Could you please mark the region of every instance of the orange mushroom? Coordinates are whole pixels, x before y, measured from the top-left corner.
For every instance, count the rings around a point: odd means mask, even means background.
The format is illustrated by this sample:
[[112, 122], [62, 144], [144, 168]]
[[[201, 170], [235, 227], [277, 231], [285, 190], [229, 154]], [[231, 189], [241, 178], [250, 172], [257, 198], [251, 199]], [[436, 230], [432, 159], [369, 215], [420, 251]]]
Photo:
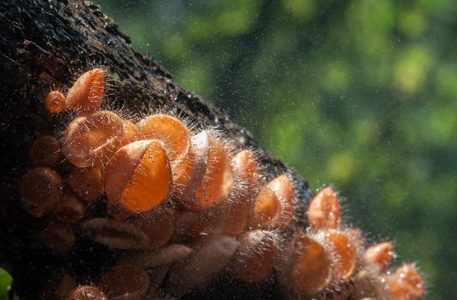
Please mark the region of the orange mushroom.
[[255, 228], [258, 227], [262, 228], [267, 227], [273, 224], [277, 219], [281, 210], [281, 204], [276, 194], [267, 186], [260, 191], [255, 200], [251, 219], [250, 226]]
[[277, 242], [272, 232], [261, 230], [253, 230], [245, 233], [238, 239], [241, 244], [237, 251], [232, 258], [232, 273], [241, 280], [245, 282], [257, 282], [265, 278], [269, 273], [273, 265], [277, 251]]
[[390, 279], [390, 288], [389, 293], [392, 300], [414, 300], [420, 297], [424, 292], [424, 283], [419, 273], [413, 265], [409, 264], [404, 264], [396, 270], [394, 275]]
[[349, 240], [344, 234], [335, 230], [331, 230], [325, 234], [325, 246], [328, 250], [332, 257], [333, 263], [333, 270], [336, 281], [348, 281], [354, 273], [356, 265], [356, 249]]
[[369, 264], [374, 265], [380, 273], [385, 272], [390, 265], [390, 263], [394, 254], [392, 244], [389, 242], [383, 242], [370, 247], [365, 253], [365, 261]]
[[66, 102], [68, 107], [78, 112], [92, 112], [99, 108], [103, 98], [104, 90], [104, 72], [101, 68], [97, 68], [87, 72], [83, 74], [77, 79], [68, 93]]
[[107, 162], [114, 153], [116, 145], [116, 139], [122, 135], [123, 131], [123, 122], [121, 118], [113, 112], [107, 111], [97, 111], [95, 113], [78, 117], [69, 124], [64, 133], [62, 141], [63, 151], [67, 159], [77, 167], [88, 167], [102, 165]]
[[302, 235], [294, 240], [294, 249], [293, 264], [290, 276], [290, 281], [292, 285], [297, 291], [307, 293], [317, 293], [323, 291], [329, 284], [331, 280], [332, 270], [332, 260], [329, 254], [321, 244], [309, 237]]
[[[187, 156], [191, 146], [191, 135], [189, 130], [183, 122], [173, 116], [162, 114], [158, 114], [149, 116], [140, 122], [138, 126], [139, 128], [139, 138], [148, 140], [153, 139], [157, 139], [162, 141], [172, 166], [172, 169], [180, 167], [180, 162]], [[174, 179], [177, 175], [173, 175]]]
[[269, 188], [275, 193], [279, 201], [281, 206], [279, 215], [277, 219], [275, 220], [274, 225], [280, 228], [284, 228], [288, 226], [293, 217], [294, 197], [293, 185], [290, 178], [286, 175], [280, 175], [270, 182], [267, 186]]
[[316, 228], [337, 228], [341, 218], [341, 209], [336, 194], [331, 187], [327, 187], [318, 192], [311, 202], [308, 209], [308, 220], [310, 225]]
[[90, 202], [95, 200], [102, 196], [104, 187], [103, 169], [100, 165], [95, 167], [83, 168], [73, 168], [70, 172], [67, 181], [70, 188], [80, 197], [86, 201]]
[[61, 92], [57, 91], [52, 91], [46, 96], [45, 101], [45, 105], [48, 111], [52, 113], [59, 113], [63, 111], [65, 109], [66, 105], [66, 101], [65, 97]]
[[172, 178], [170, 164], [162, 142], [158, 140], [142, 140], [127, 145], [118, 150], [108, 163], [105, 170], [106, 174], [105, 185], [105, 189], [109, 214], [120, 219], [125, 219], [137, 213], [147, 211], [156, 207], [169, 198], [172, 185]]
[[62, 194], [63, 184], [60, 175], [50, 168], [39, 166], [28, 170], [22, 179], [20, 189], [22, 200], [27, 211], [34, 217], [40, 217], [52, 211], [58, 205], [62, 198]]

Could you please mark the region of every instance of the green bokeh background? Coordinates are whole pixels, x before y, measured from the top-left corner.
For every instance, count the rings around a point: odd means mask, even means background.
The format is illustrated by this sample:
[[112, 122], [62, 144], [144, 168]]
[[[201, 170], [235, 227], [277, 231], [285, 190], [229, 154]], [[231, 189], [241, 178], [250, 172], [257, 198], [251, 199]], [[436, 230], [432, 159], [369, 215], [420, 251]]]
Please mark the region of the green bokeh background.
[[188, 90], [197, 92], [243, 126], [248, 127], [262, 145], [308, 180], [313, 190], [330, 183], [345, 197], [345, 222], [361, 227], [369, 236], [369, 243], [385, 240], [393, 240], [399, 257], [395, 263], [416, 262], [426, 278], [428, 294], [425, 299], [457, 299], [456, 276], [457, 262], [457, 143], [457, 3], [453, 0], [333, 0], [248, 0], [217, 1], [205, 0], [188, 1], [168, 0], [140, 1], [96, 0], [104, 12], [118, 21], [120, 30], [131, 37], [133, 46], [140, 52], [148, 52], [174, 75], [177, 83]]

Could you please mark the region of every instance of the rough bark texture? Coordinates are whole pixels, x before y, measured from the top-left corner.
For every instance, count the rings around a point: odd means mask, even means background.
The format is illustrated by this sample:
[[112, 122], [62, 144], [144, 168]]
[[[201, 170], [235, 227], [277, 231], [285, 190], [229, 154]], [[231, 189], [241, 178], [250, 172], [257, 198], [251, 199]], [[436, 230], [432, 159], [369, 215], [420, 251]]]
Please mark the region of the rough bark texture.
[[[218, 126], [224, 129], [237, 144], [252, 147], [261, 152], [261, 158], [268, 167], [271, 174], [282, 173], [288, 168], [261, 148], [249, 132], [233, 123], [229, 118], [204, 102], [198, 95], [184, 90], [173, 82], [172, 75], [147, 54], [139, 54], [129, 45], [130, 39], [118, 31], [116, 23], [101, 12], [97, 6], [87, 1], [50, 1], [10, 0], [3, 3], [0, 9], [0, 64], [1, 68], [0, 79], [1, 98], [0, 109], [0, 168], [2, 172], [0, 183], [0, 266], [9, 271], [14, 279], [14, 286], [21, 299], [38, 299], [44, 285], [50, 280], [47, 270], [74, 259], [75, 270], [84, 268], [87, 264], [97, 266], [99, 257], [106, 257], [107, 253], [100, 253], [95, 248], [92, 257], [75, 256], [58, 259], [52, 258], [36, 244], [36, 233], [29, 228], [39, 228], [41, 221], [32, 218], [21, 207], [18, 186], [21, 177], [29, 165], [28, 150], [33, 140], [38, 136], [46, 134], [55, 134], [55, 126], [62, 121], [44, 110], [43, 99], [50, 90], [57, 88], [65, 91], [79, 74], [97, 65], [106, 68], [111, 86], [105, 100], [116, 108], [126, 107], [131, 111], [145, 111], [151, 108], [173, 109], [179, 113], [191, 116], [204, 126]], [[240, 297], [239, 289], [224, 283], [218, 283], [218, 289], [213, 286], [203, 291], [201, 296], [207, 297], [224, 292], [225, 298]], [[243, 295], [248, 298], [264, 297], [276, 297], [273, 283], [250, 291], [245, 285]], [[311, 193], [304, 180], [296, 178], [304, 203]]]

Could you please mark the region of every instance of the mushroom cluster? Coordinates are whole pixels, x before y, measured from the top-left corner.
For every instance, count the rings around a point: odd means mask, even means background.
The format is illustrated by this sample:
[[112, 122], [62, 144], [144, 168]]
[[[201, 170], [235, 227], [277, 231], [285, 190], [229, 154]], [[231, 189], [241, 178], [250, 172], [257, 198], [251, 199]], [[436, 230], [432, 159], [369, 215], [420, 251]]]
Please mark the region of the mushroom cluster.
[[104, 92], [104, 70], [96, 68], [80, 76], [65, 96], [56, 90], [48, 94], [44, 103], [49, 112], [55, 114], [69, 111], [74, 117], [59, 136], [41, 136], [31, 145], [29, 153], [33, 165], [24, 175], [20, 186], [23, 206], [33, 217], [44, 219], [44, 225], [39, 231], [39, 241], [57, 256], [66, 256], [94, 244], [111, 251], [102, 270], [88, 268], [86, 279], [71, 273], [71, 268], [60, 273], [59, 279], [46, 290], [43, 299], [157, 299], [187, 296], [221, 280], [257, 285], [267, 282], [275, 286], [285, 298], [302, 299], [416, 299], [424, 293], [424, 282], [413, 264], [404, 264], [395, 270], [390, 267], [391, 259], [395, 257], [391, 243], [384, 242], [368, 248], [359, 230], [344, 224], [337, 193], [330, 187], [323, 187], [308, 204], [301, 201], [292, 174], [285, 173], [272, 177], [261, 167], [255, 150], [237, 147], [219, 130], [210, 128], [198, 129], [191, 121], [171, 113], [163, 112], [145, 116], [140, 120], [127, 119], [112, 111], [100, 109]]

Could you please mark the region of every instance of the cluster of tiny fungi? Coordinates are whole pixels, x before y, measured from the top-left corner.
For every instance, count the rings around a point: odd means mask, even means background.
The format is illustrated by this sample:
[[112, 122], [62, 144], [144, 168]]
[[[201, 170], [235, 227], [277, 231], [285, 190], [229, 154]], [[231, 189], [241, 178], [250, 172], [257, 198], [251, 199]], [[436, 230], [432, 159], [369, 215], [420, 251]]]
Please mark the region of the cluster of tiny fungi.
[[[23, 176], [20, 189], [24, 208], [34, 217], [47, 219], [39, 234], [39, 241], [57, 255], [65, 255], [78, 246], [79, 237], [83, 237], [121, 252], [114, 265], [108, 267], [91, 282], [77, 282], [72, 274], [66, 273], [42, 295], [44, 299], [161, 299], [186, 295], [211, 284], [221, 278], [229, 278], [250, 284], [260, 284], [265, 281], [273, 282], [287, 297], [295, 299], [417, 299], [424, 293], [424, 285], [420, 275], [413, 264], [404, 264], [395, 270], [390, 267], [391, 259], [395, 256], [391, 242], [383, 242], [367, 248], [359, 230], [342, 224], [341, 209], [337, 194], [330, 186], [322, 188], [309, 204], [305, 215], [306, 227], [294, 221], [297, 194], [292, 176], [286, 173], [269, 180], [260, 167], [255, 151], [234, 146], [220, 131], [212, 129], [196, 130], [189, 121], [169, 113], [153, 113], [139, 121], [123, 118], [113, 111], [100, 109], [105, 87], [104, 70], [98, 68], [81, 75], [65, 96], [59, 91], [50, 92], [45, 99], [45, 106], [50, 113], [57, 114], [70, 111], [73, 118], [60, 136], [40, 136], [31, 146], [29, 153], [33, 165]], [[102, 202], [103, 211], [97, 218], [88, 212]], [[57, 166], [71, 162], [71, 169], [64, 174]]]

